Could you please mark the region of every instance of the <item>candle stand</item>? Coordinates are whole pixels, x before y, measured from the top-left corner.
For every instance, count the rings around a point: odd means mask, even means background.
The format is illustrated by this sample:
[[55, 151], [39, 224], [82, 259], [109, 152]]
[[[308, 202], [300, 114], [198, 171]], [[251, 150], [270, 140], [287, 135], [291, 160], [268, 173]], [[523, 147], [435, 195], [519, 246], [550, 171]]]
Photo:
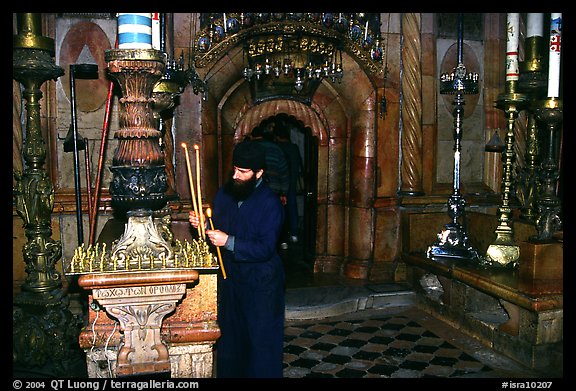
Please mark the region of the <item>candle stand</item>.
[[[154, 219], [153, 212], [164, 207], [167, 202], [166, 190], [167, 184], [163, 153], [159, 140], [161, 136], [152, 108], [154, 102], [152, 95], [154, 87], [164, 74], [165, 56], [161, 51], [151, 49], [112, 49], [105, 52], [109, 75], [120, 85], [122, 92], [119, 115], [119, 128], [114, 135], [119, 141], [112, 162], [113, 178], [110, 185], [113, 206], [117, 212], [125, 212], [128, 219], [123, 234], [106, 250], [106, 243], [77, 247], [67, 272], [79, 275], [79, 285], [92, 292], [96, 310], [106, 309], [108, 314], [120, 320], [123, 337], [119, 344], [115, 372], [118, 377], [171, 371], [168, 350], [161, 338], [162, 319], [176, 308], [176, 304], [185, 294], [187, 284], [196, 283], [199, 269], [218, 269], [218, 263], [203, 238], [190, 241], [175, 240], [170, 228], [170, 215]], [[81, 342], [87, 339], [84, 335]]]
[[175, 172], [173, 163], [174, 145], [174, 141], [171, 129], [167, 128], [168, 119], [172, 117], [174, 107], [176, 106], [178, 96], [182, 93], [188, 82], [188, 77], [183, 65], [183, 56], [178, 62], [168, 59], [165, 71], [162, 77], [154, 86], [152, 92], [152, 109], [155, 121], [155, 125], [160, 131], [162, 136], [159, 140], [165, 157], [165, 166], [167, 186], [166, 194], [168, 199], [177, 199], [176, 185], [174, 176]]
[[488, 266], [505, 267], [516, 267], [520, 256], [520, 248], [515, 244], [512, 222], [512, 215], [510, 199], [512, 192], [513, 179], [512, 175], [515, 156], [514, 147], [514, 125], [520, 111], [528, 106], [528, 97], [524, 94], [516, 92], [517, 81], [511, 80], [506, 83], [506, 93], [500, 94], [496, 102], [496, 106], [505, 112], [508, 124], [505, 140], [505, 148], [502, 153], [503, 173], [501, 188], [502, 194], [501, 199], [501, 203], [498, 209], [498, 218], [499, 224], [495, 230], [496, 238], [488, 247], [484, 261]]
[[55, 80], [64, 74], [64, 70], [54, 63], [54, 40], [41, 35], [42, 28], [41, 14], [25, 13], [17, 15], [18, 34], [13, 36], [13, 79], [22, 84], [27, 118], [24, 143], [22, 148], [25, 165], [23, 172], [14, 172], [16, 185], [13, 190], [14, 205], [18, 214], [22, 219], [27, 241], [22, 250], [27, 275], [20, 292], [13, 297], [13, 326], [12, 331], [13, 377], [83, 377], [85, 373], [83, 352], [77, 346], [76, 339], [83, 322], [74, 316], [68, 307], [68, 298], [63, 288], [61, 276], [55, 267], [62, 254], [62, 243], [52, 239], [51, 216], [54, 204], [54, 188], [49, 175], [44, 166], [47, 152], [41, 129], [42, 117], [40, 110], [41, 87], [47, 80]]
[[540, 101], [535, 111], [536, 118], [543, 123], [548, 134], [546, 153], [541, 165], [539, 174], [541, 185], [541, 191], [537, 200], [538, 212], [536, 223], [538, 233], [535, 241], [545, 241], [550, 240], [555, 232], [561, 229], [562, 223], [559, 216], [561, 205], [558, 197], [556, 193], [557, 183], [559, 178], [558, 161], [558, 136], [563, 119], [563, 107], [562, 100], [555, 98], [550, 98]]
[[441, 74], [440, 89], [441, 94], [454, 94], [454, 158], [453, 181], [453, 191], [448, 200], [448, 213], [452, 221], [445, 225], [444, 229], [437, 235], [437, 241], [427, 249], [427, 257], [436, 261], [447, 259], [476, 260], [479, 258], [477, 251], [468, 244], [468, 235], [466, 231], [465, 200], [460, 192], [460, 164], [462, 128], [464, 109], [464, 94], [476, 94], [478, 90], [478, 73], [467, 72], [463, 62], [463, 55], [462, 51], [463, 37], [462, 15], [460, 13], [459, 19], [458, 54], [458, 63], [451, 74]]
[[520, 211], [520, 218], [530, 222], [535, 222], [537, 214], [537, 209], [536, 202], [539, 191], [538, 169], [540, 154], [540, 144], [541, 138], [537, 122], [535, 116], [535, 111], [537, 102], [545, 97], [546, 87], [547, 83], [546, 76], [542, 68], [542, 58], [541, 49], [544, 39], [540, 36], [534, 36], [526, 39], [525, 46], [526, 60], [520, 64], [519, 89], [528, 95], [530, 102], [527, 107], [526, 111], [528, 119], [527, 123], [526, 146], [524, 157], [524, 165], [518, 170], [516, 178], [516, 196], [521, 204]]

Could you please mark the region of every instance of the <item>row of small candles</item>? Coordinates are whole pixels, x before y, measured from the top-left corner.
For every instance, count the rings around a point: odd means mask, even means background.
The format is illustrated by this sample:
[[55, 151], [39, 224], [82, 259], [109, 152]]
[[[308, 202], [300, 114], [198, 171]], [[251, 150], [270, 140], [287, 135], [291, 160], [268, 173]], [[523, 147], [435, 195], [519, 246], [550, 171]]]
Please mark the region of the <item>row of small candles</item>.
[[160, 253], [157, 257], [150, 254], [123, 254], [119, 256], [113, 255], [106, 250], [106, 243], [87, 246], [81, 246], [76, 248], [68, 269], [67, 274], [75, 274], [105, 272], [134, 271], [187, 268], [213, 268], [217, 266], [214, 257], [210, 252], [206, 242], [198, 240], [193, 240], [192, 242], [176, 240], [173, 254], [167, 256], [164, 252]]
[[[550, 22], [549, 52], [548, 73], [548, 91], [547, 96], [550, 98], [559, 98], [560, 72], [561, 38], [562, 22], [562, 13], [551, 13]], [[519, 80], [519, 64], [518, 60], [520, 25], [520, 13], [507, 13], [507, 37], [506, 60], [506, 81], [515, 81]], [[527, 13], [527, 38], [538, 36], [543, 36], [543, 13]]]

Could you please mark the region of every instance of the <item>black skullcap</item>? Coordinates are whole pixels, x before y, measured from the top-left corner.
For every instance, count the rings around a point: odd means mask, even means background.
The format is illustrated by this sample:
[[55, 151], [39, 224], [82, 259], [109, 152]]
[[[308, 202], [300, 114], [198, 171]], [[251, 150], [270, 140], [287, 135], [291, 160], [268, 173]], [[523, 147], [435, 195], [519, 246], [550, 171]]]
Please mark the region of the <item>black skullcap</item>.
[[256, 172], [257, 171], [265, 168], [265, 152], [262, 146], [258, 142], [252, 141], [244, 141], [236, 145], [233, 154], [233, 165], [237, 167], [250, 169]]

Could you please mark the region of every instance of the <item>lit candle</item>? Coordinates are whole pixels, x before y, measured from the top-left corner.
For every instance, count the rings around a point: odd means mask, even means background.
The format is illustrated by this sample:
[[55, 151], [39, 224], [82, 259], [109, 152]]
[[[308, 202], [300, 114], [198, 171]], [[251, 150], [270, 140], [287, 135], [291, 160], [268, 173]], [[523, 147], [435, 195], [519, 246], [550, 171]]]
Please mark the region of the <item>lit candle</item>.
[[555, 97], [559, 97], [560, 69], [561, 41], [562, 19], [562, 13], [551, 13], [549, 50], [549, 63], [548, 86], [548, 97], [552, 98]]
[[507, 38], [506, 61], [506, 81], [517, 81], [519, 78], [519, 71], [518, 54], [519, 40], [518, 36], [519, 32], [519, 13], [507, 13]]
[[[224, 267], [222, 259], [221, 251], [219, 246], [216, 246], [217, 253], [220, 266], [221, 270], [222, 270], [223, 278], [226, 279], [227, 277]], [[209, 220], [209, 223], [212, 230], [215, 230], [211, 217], [212, 215], [211, 208], [207, 208], [206, 213]]]
[[[181, 144], [185, 151], [187, 169], [188, 173], [190, 189], [193, 206], [194, 211], [197, 217], [198, 215], [199, 217], [197, 202], [195, 192], [194, 185], [190, 163], [189, 155], [187, 145], [186, 143]], [[199, 237], [202, 237], [202, 231], [199, 223], [197, 228]]]
[[152, 49], [152, 13], [119, 13], [117, 18], [118, 20], [118, 49]]
[[200, 213], [200, 222], [202, 235], [201, 237], [205, 240], [205, 225], [203, 209], [202, 197], [201, 193], [200, 166], [200, 161], [199, 146], [195, 143], [194, 147], [196, 154], [196, 160], [197, 188], [198, 206]]
[[543, 13], [527, 13], [527, 38], [535, 36], [543, 36]]

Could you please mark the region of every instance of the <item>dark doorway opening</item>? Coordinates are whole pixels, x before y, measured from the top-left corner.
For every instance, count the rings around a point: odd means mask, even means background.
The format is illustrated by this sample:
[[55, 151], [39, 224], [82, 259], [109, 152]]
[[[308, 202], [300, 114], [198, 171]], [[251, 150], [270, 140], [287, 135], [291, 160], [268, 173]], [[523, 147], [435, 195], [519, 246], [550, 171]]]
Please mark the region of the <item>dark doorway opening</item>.
[[290, 258], [298, 258], [306, 263], [309, 268], [313, 269], [316, 254], [317, 208], [318, 152], [318, 137], [314, 135], [312, 129], [292, 115], [285, 113], [279, 113], [263, 120], [260, 125], [273, 121], [282, 124], [288, 128], [290, 142], [298, 146], [301, 161], [300, 174], [297, 180], [297, 186], [296, 201], [298, 213], [298, 224], [297, 243], [290, 243]]

